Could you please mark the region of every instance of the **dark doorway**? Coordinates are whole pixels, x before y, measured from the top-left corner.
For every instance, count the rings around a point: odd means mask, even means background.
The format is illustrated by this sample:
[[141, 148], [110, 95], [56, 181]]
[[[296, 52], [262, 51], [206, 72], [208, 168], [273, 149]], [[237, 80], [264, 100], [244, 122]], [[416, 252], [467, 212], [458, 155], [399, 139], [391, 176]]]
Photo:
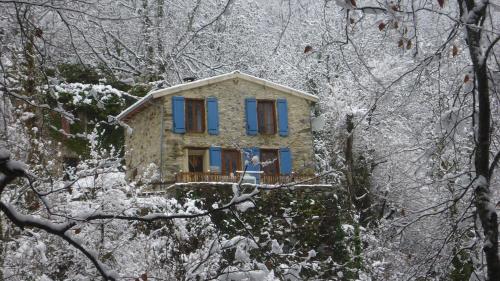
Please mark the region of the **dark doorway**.
[[190, 155], [188, 156], [189, 168], [189, 172], [203, 172], [203, 155]]

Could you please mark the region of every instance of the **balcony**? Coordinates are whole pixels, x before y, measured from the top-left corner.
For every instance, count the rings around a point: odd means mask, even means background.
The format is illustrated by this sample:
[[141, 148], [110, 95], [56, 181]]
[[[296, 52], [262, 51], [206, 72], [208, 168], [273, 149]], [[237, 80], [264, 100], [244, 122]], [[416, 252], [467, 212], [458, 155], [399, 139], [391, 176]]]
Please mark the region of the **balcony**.
[[[218, 173], [192, 172], [180, 172], [176, 174], [175, 179], [176, 183], [182, 183], [205, 182], [217, 182], [232, 183], [239, 182], [241, 174], [231, 175], [225, 175]], [[308, 184], [320, 184], [319, 177], [313, 175], [300, 174], [284, 175], [265, 175], [261, 174], [260, 177], [260, 184], [270, 184], [275, 185], [295, 183]]]

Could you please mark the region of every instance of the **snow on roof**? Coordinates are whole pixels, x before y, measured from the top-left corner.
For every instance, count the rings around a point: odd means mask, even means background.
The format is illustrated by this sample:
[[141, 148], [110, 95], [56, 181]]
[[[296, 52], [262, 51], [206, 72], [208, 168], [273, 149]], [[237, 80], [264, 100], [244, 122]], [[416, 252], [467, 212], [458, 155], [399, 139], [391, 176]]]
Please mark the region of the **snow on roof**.
[[151, 104], [151, 101], [155, 99], [183, 91], [203, 86], [209, 85], [228, 80], [236, 78], [252, 82], [290, 94], [316, 103], [319, 99], [315, 96], [305, 92], [295, 89], [260, 78], [250, 75], [242, 73], [239, 70], [220, 75], [198, 80], [191, 82], [149, 92], [148, 94], [119, 114], [116, 118], [122, 121], [128, 118], [132, 114]]

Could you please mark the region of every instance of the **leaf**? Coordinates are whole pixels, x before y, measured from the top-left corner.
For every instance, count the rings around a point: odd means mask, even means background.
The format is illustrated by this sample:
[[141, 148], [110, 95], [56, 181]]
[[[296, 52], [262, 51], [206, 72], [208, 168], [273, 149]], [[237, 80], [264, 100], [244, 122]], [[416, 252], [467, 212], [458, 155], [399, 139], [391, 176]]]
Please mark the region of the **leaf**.
[[75, 234], [79, 234], [81, 232], [81, 228], [78, 228], [74, 230], [74, 232]]
[[392, 5], [391, 8], [393, 11], [398, 11], [399, 9], [399, 5]]
[[455, 44], [454, 46], [453, 44], [452, 51], [452, 56], [455, 57], [458, 53], [458, 49]]
[[400, 39], [398, 43], [398, 47], [400, 47], [400, 48], [404, 47], [404, 43], [403, 39]]
[[307, 53], [313, 50], [312, 46], [308, 45], [307, 45], [304, 50], [304, 53]]
[[355, 22], [353, 18], [349, 18], [350, 23], [352, 24], [356, 23]]
[[385, 27], [387, 25], [383, 22], [381, 22], [378, 27], [381, 32]]
[[412, 48], [412, 42], [410, 39], [407, 43], [406, 49], [408, 50]]
[[444, 4], [444, 0], [437, 0], [440, 7], [443, 8]]
[[356, 1], [354, 0], [350, 0], [351, 5], [354, 7], [356, 7]]
[[147, 273], [143, 273], [140, 277], [143, 281], [147, 281], [148, 280]]
[[393, 21], [393, 28], [396, 29], [400, 26], [399, 25], [398, 21]]
[[464, 79], [464, 83], [467, 83], [470, 79], [469, 75], [465, 75]]

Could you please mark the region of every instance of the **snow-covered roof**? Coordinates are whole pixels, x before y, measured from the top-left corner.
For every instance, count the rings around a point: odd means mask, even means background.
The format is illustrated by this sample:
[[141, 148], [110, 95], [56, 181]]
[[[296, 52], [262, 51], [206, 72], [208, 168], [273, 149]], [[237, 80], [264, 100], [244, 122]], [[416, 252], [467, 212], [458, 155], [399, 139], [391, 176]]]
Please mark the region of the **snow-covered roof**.
[[260, 78], [250, 75], [242, 73], [239, 71], [233, 71], [233, 72], [198, 80], [192, 82], [181, 84], [167, 88], [155, 90], [150, 92], [141, 99], [126, 109], [117, 116], [117, 120], [125, 120], [142, 109], [150, 105], [154, 99], [174, 94], [183, 91], [203, 86], [209, 85], [236, 78], [259, 84], [271, 88], [314, 102], [318, 101], [317, 97], [308, 93]]

